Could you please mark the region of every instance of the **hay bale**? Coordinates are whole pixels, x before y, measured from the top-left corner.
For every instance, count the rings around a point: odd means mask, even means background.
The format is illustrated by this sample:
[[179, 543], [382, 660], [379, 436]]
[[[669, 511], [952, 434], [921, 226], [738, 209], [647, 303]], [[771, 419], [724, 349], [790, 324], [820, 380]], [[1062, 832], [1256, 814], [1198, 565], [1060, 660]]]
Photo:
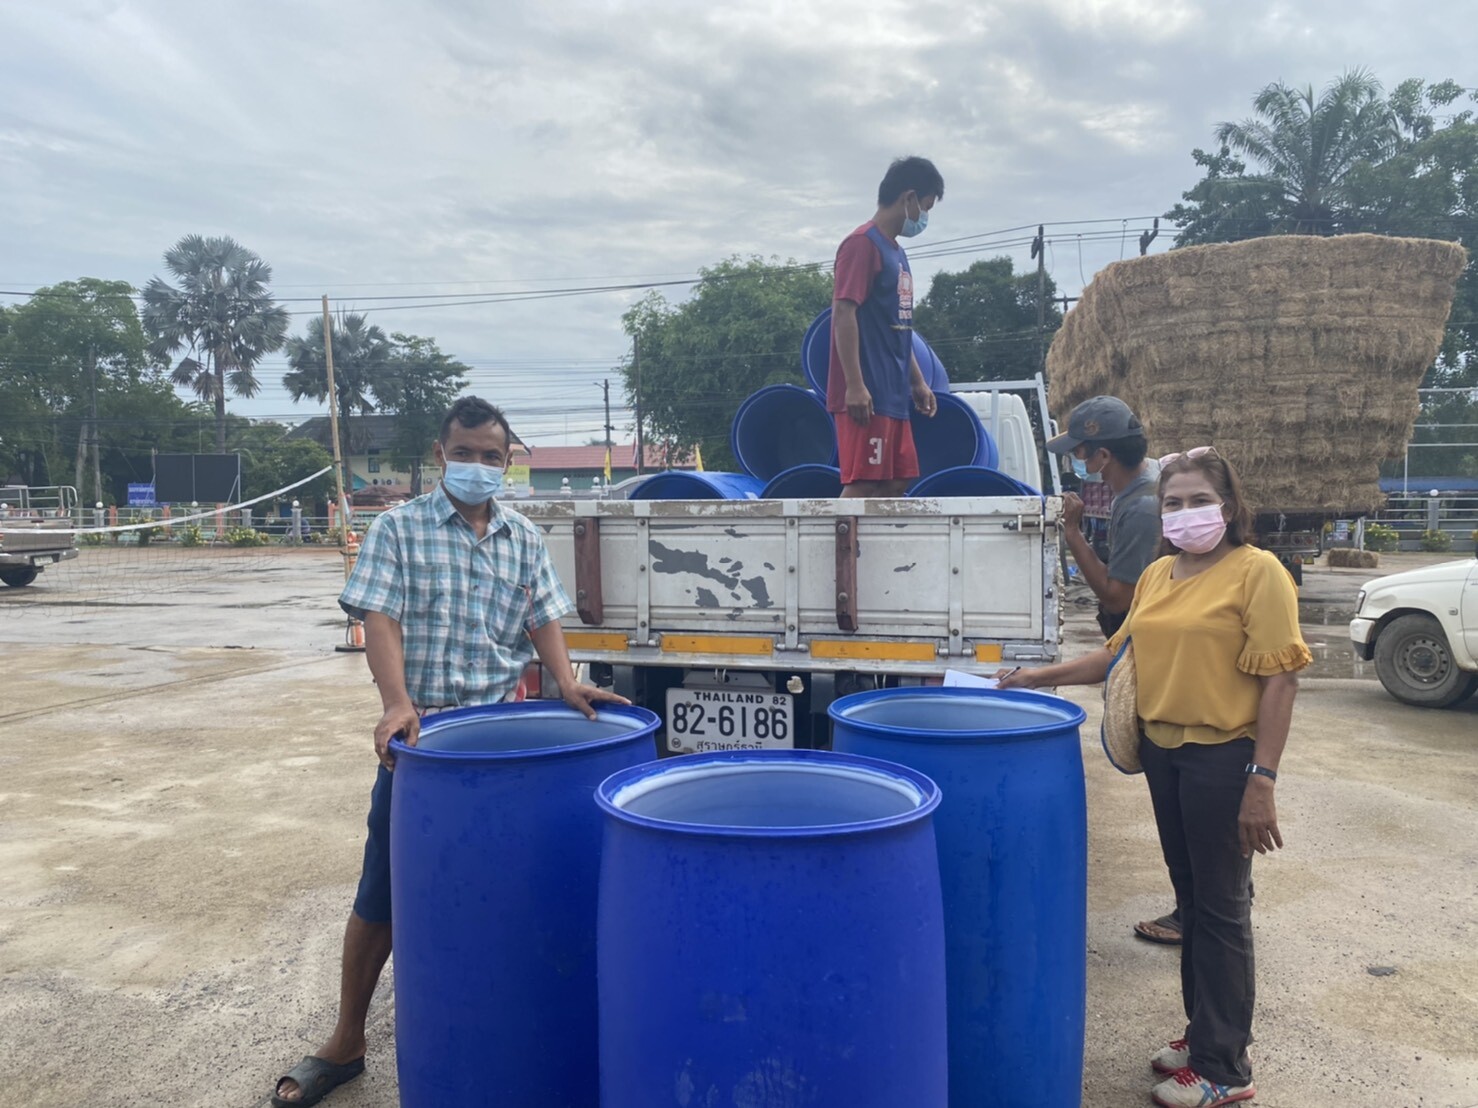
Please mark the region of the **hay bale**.
[[1112, 264], [1096, 276], [1054, 339], [1046, 362], [1052, 407], [1059, 421], [1081, 400], [1097, 394], [1113, 394], [1128, 403], [1145, 422], [1153, 455], [1210, 443], [1238, 466], [1256, 511], [1362, 513], [1384, 503], [1377, 481], [1380, 461], [1402, 456], [1419, 409], [1418, 384], [1438, 351], [1466, 253], [1457, 243], [1365, 235], [1335, 237], [1283, 236], [1183, 249]]
[[1347, 568], [1374, 569], [1379, 567], [1379, 555], [1372, 551], [1358, 550], [1350, 548], [1334, 548], [1327, 551], [1327, 566], [1334, 568]]

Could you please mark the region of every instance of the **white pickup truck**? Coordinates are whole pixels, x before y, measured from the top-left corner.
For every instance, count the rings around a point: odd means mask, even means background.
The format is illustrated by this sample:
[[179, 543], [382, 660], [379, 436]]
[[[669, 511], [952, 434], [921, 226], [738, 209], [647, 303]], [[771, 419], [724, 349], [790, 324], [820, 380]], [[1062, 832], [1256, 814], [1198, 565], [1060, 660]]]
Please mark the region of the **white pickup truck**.
[[828, 707], [835, 698], [863, 689], [939, 680], [948, 669], [986, 677], [1001, 668], [1056, 661], [1060, 644], [1060, 496], [869, 500], [554, 501], [513, 505], [541, 528], [561, 579], [579, 608], [564, 624], [573, 659], [590, 667], [591, 677], [662, 716], [666, 751], [829, 746]]
[[1372, 580], [1360, 591], [1350, 633], [1357, 657], [1375, 661], [1378, 677], [1388, 692], [1402, 702], [1421, 707], [1444, 708], [1457, 705], [1478, 692], [1478, 558], [1448, 562]]
[[0, 583], [12, 587], [23, 587], [31, 584], [44, 567], [78, 557], [74, 528], [77, 499], [76, 491], [67, 485], [42, 488], [13, 485], [0, 487]]

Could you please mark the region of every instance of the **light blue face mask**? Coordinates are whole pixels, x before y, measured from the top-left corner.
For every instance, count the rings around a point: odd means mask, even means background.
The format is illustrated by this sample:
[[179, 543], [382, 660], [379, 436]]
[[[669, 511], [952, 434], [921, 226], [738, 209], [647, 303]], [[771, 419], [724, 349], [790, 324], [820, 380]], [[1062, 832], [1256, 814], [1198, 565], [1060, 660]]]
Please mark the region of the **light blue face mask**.
[[1086, 483], [1097, 483], [1102, 481], [1102, 473], [1093, 473], [1088, 470], [1086, 461], [1073, 455], [1071, 459], [1072, 471], [1079, 480]]
[[929, 213], [920, 206], [918, 219], [908, 217], [905, 206], [905, 221], [899, 233], [903, 237], [914, 237], [920, 234], [927, 228]]
[[502, 469], [476, 463], [446, 461], [442, 481], [448, 494], [465, 505], [482, 505], [502, 492], [504, 481], [504, 473]]

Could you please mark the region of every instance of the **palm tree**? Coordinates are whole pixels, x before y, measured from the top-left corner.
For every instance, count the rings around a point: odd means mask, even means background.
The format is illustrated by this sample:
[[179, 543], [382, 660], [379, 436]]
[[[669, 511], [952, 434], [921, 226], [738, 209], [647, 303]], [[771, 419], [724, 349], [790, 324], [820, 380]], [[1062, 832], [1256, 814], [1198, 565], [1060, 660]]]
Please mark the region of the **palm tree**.
[[1296, 234], [1332, 234], [1339, 230], [1339, 214], [1347, 208], [1346, 180], [1352, 170], [1364, 163], [1381, 161], [1395, 150], [1399, 136], [1397, 124], [1378, 80], [1366, 70], [1354, 70], [1331, 83], [1316, 99], [1312, 86], [1296, 90], [1279, 81], [1264, 87], [1253, 103], [1260, 118], [1218, 124], [1217, 137], [1224, 146], [1261, 164], [1263, 172], [1251, 178], [1273, 186], [1281, 195], [1282, 213]]
[[260, 389], [253, 370], [262, 357], [282, 347], [288, 327], [288, 311], [273, 301], [268, 287], [272, 270], [259, 256], [228, 237], [185, 236], [163, 256], [165, 265], [176, 282], [172, 285], [154, 276], [144, 289], [143, 325], [150, 337], [149, 353], [164, 361], [183, 348], [188, 352], [171, 373], [174, 383], [189, 387], [203, 400], [215, 405], [218, 453], [225, 453], [226, 430], [225, 409], [227, 389], [238, 396], [251, 397]]
[[[348, 460], [351, 454], [351, 416], [371, 414], [377, 407], [376, 390], [384, 388], [393, 348], [382, 329], [369, 323], [362, 313], [340, 313], [331, 330], [335, 389], [338, 411], [340, 450], [344, 468], [344, 489], [352, 492], [352, 476]], [[328, 381], [324, 343], [324, 325], [321, 317], [314, 317], [308, 323], [305, 336], [287, 341], [288, 360], [292, 368], [282, 379], [295, 403], [306, 398], [322, 402], [328, 398]]]

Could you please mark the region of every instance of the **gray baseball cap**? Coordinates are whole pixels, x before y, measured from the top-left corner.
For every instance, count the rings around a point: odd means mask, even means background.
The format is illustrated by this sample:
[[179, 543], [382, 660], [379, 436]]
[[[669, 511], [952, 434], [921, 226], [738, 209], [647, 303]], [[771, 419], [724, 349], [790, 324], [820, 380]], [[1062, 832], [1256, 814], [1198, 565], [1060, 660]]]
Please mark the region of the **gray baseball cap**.
[[1114, 397], [1103, 395], [1088, 399], [1076, 406], [1069, 415], [1066, 431], [1049, 440], [1046, 446], [1050, 452], [1061, 455], [1069, 454], [1084, 442], [1106, 442], [1144, 434], [1143, 427], [1138, 418], [1125, 403]]

